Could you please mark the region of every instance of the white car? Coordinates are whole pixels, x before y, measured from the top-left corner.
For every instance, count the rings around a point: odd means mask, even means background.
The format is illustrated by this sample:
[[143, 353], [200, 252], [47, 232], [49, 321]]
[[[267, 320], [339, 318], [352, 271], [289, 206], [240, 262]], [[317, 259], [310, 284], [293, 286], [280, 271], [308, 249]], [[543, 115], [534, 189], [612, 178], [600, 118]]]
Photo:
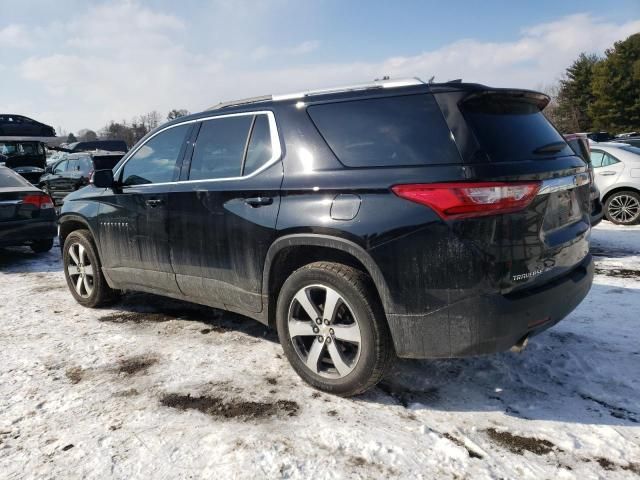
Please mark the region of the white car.
[[600, 191], [606, 219], [617, 224], [630, 225], [640, 223], [640, 148], [622, 143], [612, 143], [591, 143], [591, 159], [594, 169], [595, 181]]

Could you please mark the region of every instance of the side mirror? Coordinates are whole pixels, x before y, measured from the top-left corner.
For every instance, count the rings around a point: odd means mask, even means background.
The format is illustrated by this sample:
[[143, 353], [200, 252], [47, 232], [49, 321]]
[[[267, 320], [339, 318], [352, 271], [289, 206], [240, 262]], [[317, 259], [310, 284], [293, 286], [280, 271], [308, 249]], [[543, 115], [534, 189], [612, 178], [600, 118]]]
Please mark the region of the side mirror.
[[90, 182], [94, 185], [99, 188], [111, 188], [114, 186], [114, 182], [113, 171], [109, 169], [103, 170], [96, 170], [93, 174], [92, 178]]

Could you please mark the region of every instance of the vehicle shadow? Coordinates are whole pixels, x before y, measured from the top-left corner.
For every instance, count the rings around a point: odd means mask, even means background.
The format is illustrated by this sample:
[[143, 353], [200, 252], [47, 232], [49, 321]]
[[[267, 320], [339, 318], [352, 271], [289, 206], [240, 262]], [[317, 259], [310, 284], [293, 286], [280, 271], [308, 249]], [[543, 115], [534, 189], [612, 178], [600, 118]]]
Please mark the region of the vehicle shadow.
[[10, 247], [0, 248], [0, 272], [11, 273], [18, 273], [57, 272], [62, 270], [62, 264], [60, 250], [57, 244], [48, 252], [44, 253], [35, 253], [28, 247]]
[[[507, 415], [523, 419], [560, 421], [569, 423], [630, 426], [640, 426], [640, 378], [636, 375], [640, 370], [640, 335], [635, 320], [640, 307], [639, 290], [601, 285], [594, 285], [589, 296], [570, 316], [551, 329], [532, 339], [528, 347], [521, 353], [508, 352], [492, 355], [459, 359], [427, 360], [399, 360], [390, 374], [373, 390], [360, 397], [360, 401], [400, 405], [408, 409], [418, 411], [430, 410], [450, 412], [503, 412]], [[611, 302], [618, 302], [618, 309], [611, 309]], [[607, 328], [602, 325], [608, 322], [613, 326]]]

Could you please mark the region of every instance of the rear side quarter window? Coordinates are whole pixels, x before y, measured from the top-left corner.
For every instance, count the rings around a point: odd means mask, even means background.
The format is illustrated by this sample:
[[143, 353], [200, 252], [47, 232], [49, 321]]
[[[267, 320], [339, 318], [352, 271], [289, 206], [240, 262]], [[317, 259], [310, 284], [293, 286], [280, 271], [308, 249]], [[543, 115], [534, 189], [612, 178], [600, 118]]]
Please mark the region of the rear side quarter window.
[[419, 94], [338, 102], [309, 106], [307, 112], [323, 137], [341, 162], [348, 167], [373, 167], [410, 166], [461, 163], [461, 159], [451, 133], [436, 102], [431, 94]]

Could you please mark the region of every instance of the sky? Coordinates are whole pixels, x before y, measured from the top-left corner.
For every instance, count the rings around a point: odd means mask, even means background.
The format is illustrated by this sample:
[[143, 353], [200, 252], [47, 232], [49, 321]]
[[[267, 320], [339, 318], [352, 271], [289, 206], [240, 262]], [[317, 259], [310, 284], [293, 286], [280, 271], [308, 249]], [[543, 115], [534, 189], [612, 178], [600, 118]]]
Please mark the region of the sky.
[[457, 78], [491, 85], [539, 89], [556, 81], [580, 52], [601, 54], [615, 42], [640, 31], [640, 0], [469, 1], [287, 0], [101, 0], [0, 0], [0, 113], [24, 114], [67, 132], [88, 128], [98, 131], [111, 120], [120, 121], [157, 109], [164, 116], [171, 108], [185, 108], [195, 113], [224, 100], [369, 81], [387, 75], [393, 78], [416, 77], [444, 81]]

